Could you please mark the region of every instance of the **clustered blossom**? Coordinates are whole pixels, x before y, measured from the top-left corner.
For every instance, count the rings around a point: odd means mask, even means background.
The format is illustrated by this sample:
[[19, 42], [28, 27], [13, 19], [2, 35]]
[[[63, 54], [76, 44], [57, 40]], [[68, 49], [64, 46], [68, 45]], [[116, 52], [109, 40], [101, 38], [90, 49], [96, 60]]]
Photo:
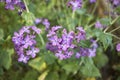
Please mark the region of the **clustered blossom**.
[[39, 48], [36, 48], [36, 42], [35, 37], [36, 39], [36, 34], [40, 34], [41, 30], [38, 28], [34, 26], [23, 26], [25, 27], [21, 27], [23, 28], [18, 31], [20, 32], [15, 32], [13, 38], [12, 36], [12, 40], [14, 43], [15, 49], [19, 57], [18, 60], [20, 62], [28, 63], [26, 62], [31, 58], [33, 58], [37, 55], [35, 54], [39, 52]]
[[18, 8], [19, 6], [20, 10], [25, 10], [25, 6], [23, 2], [20, 0], [0, 0], [0, 2], [5, 2], [5, 8], [7, 9], [14, 10], [16, 5]]
[[96, 55], [96, 50], [98, 46], [96, 42], [97, 41], [92, 41], [91, 48], [86, 48], [78, 47], [79, 51], [79, 52], [76, 53], [75, 57], [78, 58], [82, 57], [82, 56], [86, 57], [84, 56], [93, 57]]
[[49, 31], [47, 35], [49, 42], [47, 44], [46, 48], [51, 51], [55, 53], [55, 56], [59, 58], [61, 60], [69, 58], [73, 55], [73, 51], [71, 50], [76, 46], [73, 44], [74, 36], [74, 32], [72, 31], [68, 33], [67, 33], [66, 29], [63, 29], [62, 31], [62, 35], [60, 36], [57, 35], [57, 31], [63, 27], [59, 26], [55, 26], [53, 27], [52, 27], [50, 31]]
[[116, 50], [120, 52], [120, 44], [119, 42], [116, 46]]
[[70, 6], [72, 6], [72, 10], [75, 11], [77, 9], [81, 8], [82, 6], [82, 2], [83, 4], [82, 0], [70, 0], [67, 5]]
[[48, 44], [47, 42], [46, 48], [55, 54], [55, 56], [59, 58], [61, 60], [66, 59], [72, 57], [73, 53], [74, 55], [74, 50], [79, 48], [80, 51], [76, 53], [75, 57], [78, 58], [80, 58], [82, 56], [86, 56], [91, 57], [95, 56], [97, 45], [98, 44], [94, 41], [92, 41], [92, 43], [91, 48], [81, 48], [83, 47], [76, 45], [82, 40], [86, 40], [86, 33], [82, 27], [79, 27], [75, 28], [79, 31], [76, 33], [73, 31], [67, 32], [67, 30], [65, 29], [62, 30], [62, 35], [58, 35], [59, 30], [63, 27], [59, 26], [53, 26], [49, 31], [47, 35], [48, 39]]

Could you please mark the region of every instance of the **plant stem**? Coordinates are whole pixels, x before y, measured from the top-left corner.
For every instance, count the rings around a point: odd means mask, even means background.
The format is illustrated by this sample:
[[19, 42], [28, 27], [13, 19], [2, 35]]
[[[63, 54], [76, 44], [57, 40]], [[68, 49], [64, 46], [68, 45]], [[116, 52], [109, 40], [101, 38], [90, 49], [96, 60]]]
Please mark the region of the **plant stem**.
[[38, 34], [41, 40], [43, 46], [45, 43], [43, 37], [42, 38], [41, 34]]
[[105, 33], [106, 34], [110, 35], [114, 37], [119, 40], [120, 40], [120, 38], [113, 34]]
[[26, 8], [27, 13], [29, 13], [30, 12], [26, 2], [26, 0], [23, 0], [24, 3]]
[[111, 34], [113, 32], [120, 28], [120, 26], [110, 31]]

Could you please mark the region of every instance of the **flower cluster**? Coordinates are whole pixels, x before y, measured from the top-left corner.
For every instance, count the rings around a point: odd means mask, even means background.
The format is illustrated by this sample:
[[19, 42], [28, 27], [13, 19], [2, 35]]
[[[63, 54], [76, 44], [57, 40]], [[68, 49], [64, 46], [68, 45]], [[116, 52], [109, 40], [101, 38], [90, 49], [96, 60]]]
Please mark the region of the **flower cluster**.
[[96, 54], [96, 50], [98, 46], [96, 42], [97, 41], [92, 41], [92, 43], [91, 48], [87, 48], [77, 47], [79, 48], [79, 52], [77, 52], [75, 56], [76, 58], [80, 58], [82, 56], [94, 57]]
[[63, 29], [62, 31], [62, 35], [61, 36], [57, 35], [57, 31], [63, 27], [60, 26], [55, 26], [51, 28], [51, 31], [50, 29], [47, 35], [49, 41], [46, 47], [47, 49], [55, 53], [55, 56], [62, 60], [65, 59], [69, 58], [73, 55], [73, 51], [71, 50], [76, 46], [73, 44], [74, 36], [74, 32], [72, 31], [68, 33], [67, 33], [66, 29]]
[[72, 10], [75, 11], [77, 9], [81, 8], [82, 6], [82, 2], [83, 4], [82, 0], [70, 0], [67, 5], [70, 6], [72, 6]]
[[15, 49], [19, 57], [18, 60], [20, 62], [28, 63], [26, 62], [31, 58], [33, 58], [37, 55], [35, 54], [39, 52], [39, 49], [34, 46], [36, 46], [36, 42], [35, 37], [36, 39], [36, 34], [40, 34], [41, 30], [38, 28], [34, 26], [24, 26], [23, 28], [18, 31], [20, 32], [15, 32], [13, 38], [12, 36], [12, 40], [14, 43]]
[[80, 58], [82, 56], [86, 56], [91, 57], [95, 56], [96, 50], [97, 46], [96, 48], [97, 43], [95, 41], [91, 41], [93, 42], [91, 46], [91, 48], [83, 48], [80, 46], [78, 46], [79, 42], [82, 40], [86, 40], [86, 33], [82, 27], [79, 27], [75, 28], [79, 31], [76, 33], [73, 31], [67, 32], [67, 30], [65, 29], [62, 30], [62, 35], [56, 35], [58, 34], [58, 30], [62, 28], [61, 26], [55, 26], [53, 27], [52, 27], [49, 31], [47, 35], [48, 39], [48, 44], [47, 42], [46, 48], [55, 54], [55, 56], [59, 58], [61, 60], [66, 59], [72, 57], [72, 56], [74, 53], [75, 49], [78, 49], [79, 47], [79, 52], [77, 52], [75, 56], [77, 57], [75, 58]]
[[5, 6], [6, 9], [14, 10], [16, 5], [18, 8], [19, 6], [20, 10], [25, 10], [25, 6], [23, 2], [20, 0], [0, 0], [0, 2], [5, 2], [6, 5]]

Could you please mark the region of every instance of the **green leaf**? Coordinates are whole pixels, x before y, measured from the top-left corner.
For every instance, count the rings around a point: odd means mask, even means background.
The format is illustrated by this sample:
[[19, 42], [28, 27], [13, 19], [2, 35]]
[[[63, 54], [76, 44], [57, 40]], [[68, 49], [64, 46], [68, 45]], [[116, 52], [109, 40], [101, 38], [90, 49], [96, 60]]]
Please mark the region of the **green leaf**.
[[79, 46], [81, 46], [85, 48], [89, 48], [91, 44], [90, 40], [81, 40], [79, 44]]
[[85, 58], [84, 63], [84, 67], [83, 65], [80, 69], [81, 73], [84, 77], [100, 77], [101, 75], [99, 71], [99, 69], [97, 69], [97, 67], [93, 64], [93, 60], [90, 58]]
[[97, 49], [97, 53], [96, 57], [93, 58], [95, 65], [99, 68], [103, 67], [104, 65], [105, 67], [105, 63], [106, 65], [108, 61], [108, 57], [104, 54], [103, 53], [103, 49], [99, 48]]
[[38, 72], [34, 70], [31, 70], [27, 72], [25, 76], [22, 80], [37, 80], [38, 76]]
[[111, 19], [107, 18], [104, 18], [100, 19], [100, 22], [105, 26], [109, 26], [111, 21]]
[[1, 51], [0, 54], [0, 62], [1, 60], [0, 66], [4, 67], [5, 69], [9, 69], [11, 65], [12, 61], [11, 56], [13, 52], [13, 49], [8, 49], [5, 51]]
[[0, 29], [0, 40], [2, 40], [4, 36], [4, 34], [3, 29]]
[[59, 76], [57, 72], [55, 71], [50, 71], [46, 77], [45, 80], [59, 80]]
[[77, 9], [76, 12], [77, 14], [84, 15], [86, 11], [86, 9]]
[[29, 25], [27, 26], [32, 25], [34, 24], [34, 21], [35, 17], [33, 13], [29, 12], [30, 13], [24, 12], [23, 12], [22, 16], [26, 23], [26, 25]]
[[42, 58], [38, 57], [39, 58], [36, 58], [30, 61], [29, 62], [28, 64], [33, 68], [39, 71], [43, 71], [46, 67], [46, 64]]
[[[79, 68], [79, 65], [76, 63], [72, 62], [64, 65], [63, 66], [62, 68], [66, 71], [66, 74], [68, 74], [72, 72], [72, 73], [76, 73]], [[74, 65], [73, 66], [73, 64], [74, 64]]]
[[104, 33], [102, 33], [99, 38], [99, 39], [102, 43], [105, 50], [107, 49], [110, 44], [111, 46], [112, 40], [112, 36]]

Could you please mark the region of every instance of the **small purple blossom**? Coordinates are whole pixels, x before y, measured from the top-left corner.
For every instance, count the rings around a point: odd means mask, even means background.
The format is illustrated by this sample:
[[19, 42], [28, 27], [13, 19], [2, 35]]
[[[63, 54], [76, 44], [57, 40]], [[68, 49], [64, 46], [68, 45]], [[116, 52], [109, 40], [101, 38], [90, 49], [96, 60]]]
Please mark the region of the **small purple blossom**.
[[77, 27], [76, 29], [78, 30], [78, 33], [75, 38], [76, 38], [77, 42], [80, 42], [80, 40], [85, 40], [86, 38], [86, 34], [85, 30], [81, 27]]
[[20, 62], [28, 63], [26, 62], [31, 58], [33, 58], [37, 55], [35, 54], [39, 52], [39, 49], [35, 47], [36, 45], [36, 39], [35, 41], [36, 36], [35, 35], [40, 33], [40, 29], [34, 26], [26, 26], [22, 27], [19, 31], [20, 32], [15, 32], [13, 37], [12, 38], [13, 44], [14, 42], [15, 49], [19, 57], [18, 60]]
[[48, 19], [44, 19], [42, 23], [46, 28], [47, 31], [50, 27], [50, 21], [49, 23]]
[[89, 0], [91, 4], [92, 3], [95, 3], [97, 1], [95, 0]]
[[95, 28], [97, 28], [102, 29], [103, 27], [103, 25], [99, 22], [101, 21], [97, 21], [95, 24]]
[[75, 11], [77, 9], [81, 8], [82, 6], [82, 0], [70, 0], [67, 5], [70, 6], [72, 6], [72, 10]]
[[38, 24], [42, 22], [42, 19], [40, 18], [36, 18], [34, 22], [36, 23], [34, 24]]
[[116, 46], [116, 49], [119, 53], [120, 51], [120, 44], [119, 42]]

